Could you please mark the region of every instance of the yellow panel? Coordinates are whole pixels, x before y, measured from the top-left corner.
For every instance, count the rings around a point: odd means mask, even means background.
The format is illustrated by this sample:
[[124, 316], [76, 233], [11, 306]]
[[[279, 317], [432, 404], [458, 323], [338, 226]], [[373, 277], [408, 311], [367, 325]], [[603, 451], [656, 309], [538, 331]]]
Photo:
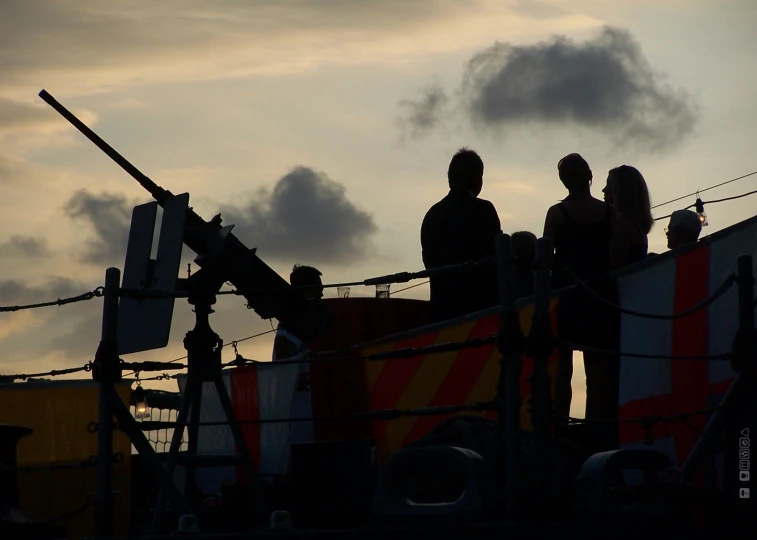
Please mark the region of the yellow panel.
[[[56, 464], [81, 461], [97, 454], [97, 433], [88, 433], [88, 423], [98, 421], [98, 386], [92, 381], [58, 381], [49, 383], [20, 383], [0, 387], [0, 423], [29, 427], [34, 430], [33, 434], [21, 440], [17, 446], [18, 466]], [[96, 493], [96, 467], [76, 468], [20, 472], [18, 476], [19, 499], [22, 511], [32, 519], [49, 519], [74, 510]], [[112, 466], [113, 491], [120, 491], [114, 513], [114, 530], [117, 535], [128, 535], [130, 522], [131, 472], [131, 445], [125, 433], [115, 431], [112, 451], [123, 453], [123, 461]], [[66, 526], [69, 538], [94, 535], [94, 508], [56, 524]], [[128, 405], [131, 389], [125, 382], [117, 388], [119, 395]]]
[[466, 399], [466, 403], [482, 402], [491, 400], [495, 398], [500, 369], [500, 352], [495, 348], [484, 365], [479, 376]]
[[[379, 361], [374, 361], [366, 360], [364, 363], [368, 389], [369, 392], [371, 392], [380, 374], [383, 370], [387, 360]], [[373, 354], [377, 354], [390, 351], [395, 349], [397, 342], [388, 342], [380, 345], [360, 350], [360, 356], [368, 356]]]
[[[427, 406], [438, 390], [447, 375], [460, 351], [451, 351], [430, 355], [425, 358], [410, 381], [395, 407], [400, 410]], [[393, 453], [400, 448], [401, 444], [410, 433], [418, 418], [417, 416], [405, 416], [389, 421], [386, 430], [386, 442], [389, 452]], [[478, 321], [473, 321], [440, 331], [435, 342], [436, 344], [465, 341]]]

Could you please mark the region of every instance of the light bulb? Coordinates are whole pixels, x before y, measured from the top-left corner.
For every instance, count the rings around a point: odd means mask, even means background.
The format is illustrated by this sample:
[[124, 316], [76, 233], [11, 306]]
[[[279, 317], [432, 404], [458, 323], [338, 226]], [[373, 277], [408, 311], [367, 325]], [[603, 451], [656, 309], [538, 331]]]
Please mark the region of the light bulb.
[[150, 417], [150, 415], [147, 402], [143, 388], [138, 385], [134, 392], [135, 412], [135, 418], [142, 419]]
[[701, 222], [703, 227], [708, 225], [707, 217], [704, 209], [704, 205], [703, 201], [697, 197], [695, 205], [697, 214]]

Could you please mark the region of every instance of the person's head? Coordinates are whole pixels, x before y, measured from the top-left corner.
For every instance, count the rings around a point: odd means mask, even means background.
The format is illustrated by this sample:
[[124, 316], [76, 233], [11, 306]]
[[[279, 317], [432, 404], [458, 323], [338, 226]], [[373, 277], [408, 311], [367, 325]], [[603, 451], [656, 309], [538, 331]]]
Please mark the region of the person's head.
[[294, 287], [303, 287], [302, 292], [306, 299], [315, 299], [323, 297], [323, 285], [321, 279], [321, 272], [314, 268], [309, 266], [299, 265], [295, 264], [290, 275], [290, 284]]
[[576, 153], [573, 153], [566, 156], [559, 161], [557, 166], [560, 179], [570, 194], [575, 194], [589, 191], [592, 182], [593, 174], [588, 164], [583, 157]]
[[647, 235], [654, 223], [648, 189], [644, 177], [636, 168], [625, 165], [609, 170], [606, 186], [603, 190], [605, 201], [614, 206], [622, 214], [632, 221]]
[[537, 237], [532, 233], [528, 231], [519, 231], [513, 233], [511, 236], [511, 249], [513, 257], [518, 263], [533, 264], [535, 260], [536, 243]]
[[697, 213], [690, 210], [677, 210], [672, 213], [670, 219], [668, 227], [666, 229], [667, 243], [668, 249], [675, 249], [684, 245], [695, 242], [698, 240], [702, 227], [702, 223]]
[[483, 184], [484, 165], [482, 160], [476, 152], [465, 147], [459, 150], [453, 157], [449, 165], [448, 172], [448, 179], [450, 190], [466, 190], [477, 196], [481, 191]]

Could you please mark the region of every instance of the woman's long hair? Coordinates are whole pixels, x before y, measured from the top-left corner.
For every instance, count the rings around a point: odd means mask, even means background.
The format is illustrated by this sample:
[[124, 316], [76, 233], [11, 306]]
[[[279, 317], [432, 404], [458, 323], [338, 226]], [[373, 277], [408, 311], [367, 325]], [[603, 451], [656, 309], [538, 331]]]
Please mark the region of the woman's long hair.
[[631, 166], [623, 165], [610, 171], [609, 176], [614, 179], [614, 204], [619, 213], [623, 214], [639, 227], [644, 234], [648, 234], [655, 223], [651, 212], [651, 204], [647, 185], [643, 176], [637, 169]]

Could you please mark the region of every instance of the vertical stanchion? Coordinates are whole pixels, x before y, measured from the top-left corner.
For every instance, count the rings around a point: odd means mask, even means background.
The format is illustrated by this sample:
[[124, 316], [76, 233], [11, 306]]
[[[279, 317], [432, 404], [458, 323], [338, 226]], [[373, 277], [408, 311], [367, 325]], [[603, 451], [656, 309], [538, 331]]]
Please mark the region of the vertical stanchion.
[[99, 384], [98, 447], [96, 516], [96, 534], [98, 539], [112, 538], [113, 532], [112, 483], [113, 423], [113, 409], [110, 402], [110, 395], [115, 392], [114, 384], [121, 379], [121, 375], [116, 341], [117, 337], [118, 309], [120, 278], [120, 269], [109, 267], [106, 271], [101, 338], [93, 367], [93, 377]]
[[552, 257], [553, 250], [551, 240], [540, 237], [537, 241], [536, 248], [534, 294], [534, 313], [528, 343], [529, 355], [533, 360], [533, 374], [530, 380], [532, 392], [532, 420], [534, 432], [537, 442], [537, 461], [540, 465], [535, 471], [537, 483], [546, 497], [551, 493], [552, 475], [550, 420], [551, 403], [550, 380], [548, 369], [548, 361], [553, 349], [549, 306]]
[[739, 372], [741, 387], [726, 412], [724, 467], [726, 497], [736, 503], [744, 509], [744, 514], [752, 514], [754, 507], [753, 499], [757, 497], [754, 487], [755, 483], [750, 476], [756, 474], [753, 441], [757, 440], [757, 379], [755, 371], [757, 367], [757, 336], [755, 331], [754, 304], [754, 287], [753, 262], [751, 256], [743, 255], [738, 258], [737, 271], [739, 326], [733, 349], [733, 368]]
[[517, 514], [520, 436], [520, 387], [519, 383], [523, 345], [523, 338], [515, 305], [515, 295], [510, 235], [500, 234], [495, 241], [500, 307], [500, 327], [498, 337], [498, 348], [500, 355], [500, 370], [497, 391], [498, 420], [496, 436], [498, 441], [505, 436], [506, 519], [513, 520]]

